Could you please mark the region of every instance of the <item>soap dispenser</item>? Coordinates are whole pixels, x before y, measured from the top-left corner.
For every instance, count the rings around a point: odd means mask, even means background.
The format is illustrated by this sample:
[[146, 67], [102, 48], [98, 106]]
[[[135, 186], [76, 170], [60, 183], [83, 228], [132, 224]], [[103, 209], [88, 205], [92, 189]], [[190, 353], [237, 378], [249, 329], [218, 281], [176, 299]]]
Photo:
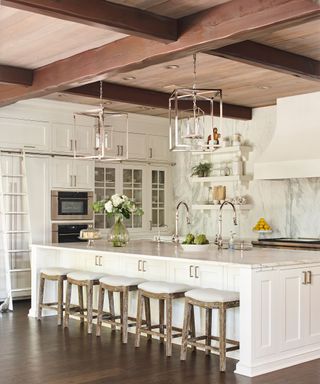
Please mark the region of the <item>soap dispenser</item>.
[[229, 250], [230, 249], [234, 249], [234, 241], [235, 233], [232, 231], [230, 231], [230, 237], [228, 245]]

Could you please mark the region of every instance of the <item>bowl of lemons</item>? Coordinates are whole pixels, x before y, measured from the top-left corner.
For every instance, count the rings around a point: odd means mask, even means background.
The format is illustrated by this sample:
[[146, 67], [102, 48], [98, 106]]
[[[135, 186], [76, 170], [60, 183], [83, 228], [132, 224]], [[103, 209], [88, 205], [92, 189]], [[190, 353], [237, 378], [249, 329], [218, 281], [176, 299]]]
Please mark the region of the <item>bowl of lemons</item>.
[[253, 228], [252, 228], [254, 232], [260, 233], [259, 234], [259, 238], [261, 238], [265, 235], [264, 234], [272, 233], [272, 228], [263, 217], [262, 218], [261, 217]]

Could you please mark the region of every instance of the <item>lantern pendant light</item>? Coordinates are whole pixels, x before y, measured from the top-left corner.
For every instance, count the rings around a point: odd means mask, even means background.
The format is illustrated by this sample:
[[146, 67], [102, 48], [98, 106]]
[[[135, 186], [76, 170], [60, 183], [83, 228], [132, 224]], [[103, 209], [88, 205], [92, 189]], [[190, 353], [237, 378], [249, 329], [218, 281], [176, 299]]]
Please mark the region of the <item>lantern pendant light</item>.
[[215, 117], [219, 117], [219, 130], [221, 133], [222, 123], [222, 89], [199, 89], [196, 85], [196, 53], [193, 56], [193, 87], [190, 89], [185, 88], [175, 89], [169, 99], [170, 151], [197, 151], [212, 150], [216, 148], [213, 144], [207, 143], [208, 134], [212, 134], [213, 128], [217, 125]]
[[[77, 138], [77, 133], [81, 128], [81, 126], [92, 126], [94, 134], [94, 148], [92, 149], [93, 155], [84, 155], [80, 153], [81, 149], [77, 147], [77, 140], [75, 140], [75, 145], [73, 146], [74, 158], [77, 159], [95, 159], [101, 161], [119, 161], [128, 159], [128, 115], [127, 113], [107, 111], [103, 106], [103, 82], [100, 80], [100, 92], [99, 96], [100, 104], [98, 108], [80, 112], [76, 112], [73, 114], [74, 120], [74, 134]], [[121, 145], [115, 146], [114, 139], [115, 129], [122, 139]]]

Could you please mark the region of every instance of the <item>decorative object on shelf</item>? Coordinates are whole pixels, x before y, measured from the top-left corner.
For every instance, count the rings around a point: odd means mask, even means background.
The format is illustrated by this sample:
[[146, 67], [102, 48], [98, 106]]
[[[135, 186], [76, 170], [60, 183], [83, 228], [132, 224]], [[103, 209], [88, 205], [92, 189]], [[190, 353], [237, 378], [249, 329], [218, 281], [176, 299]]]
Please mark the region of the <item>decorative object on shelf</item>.
[[128, 243], [129, 239], [129, 234], [124, 223], [124, 218], [129, 219], [133, 214], [139, 216], [140, 216], [144, 213], [142, 209], [137, 207], [136, 206], [133, 200], [124, 195], [114, 194], [109, 200], [104, 200], [96, 201], [93, 205], [94, 212], [98, 213], [105, 212], [109, 216], [113, 216], [115, 221], [109, 232], [108, 237], [108, 241], [110, 241], [114, 247], [120, 247], [124, 246]]
[[[214, 144], [208, 145], [205, 135], [205, 123], [208, 121], [213, 130], [215, 126], [214, 104], [218, 102], [219, 110], [219, 130], [221, 133], [222, 121], [222, 89], [200, 89], [196, 87], [196, 53], [193, 56], [193, 67], [194, 83], [191, 89], [184, 88], [174, 90], [169, 99], [169, 122], [170, 130], [169, 139], [170, 143], [169, 147], [171, 151], [202, 151], [210, 148], [214, 149]], [[207, 114], [208, 118], [204, 118]]]
[[232, 174], [235, 175], [242, 175], [243, 173], [243, 166], [241, 157], [239, 155], [235, 155], [232, 162]]
[[213, 201], [218, 203], [225, 200], [226, 198], [226, 186], [220, 185], [213, 187]]
[[212, 168], [212, 163], [206, 162], [200, 162], [199, 164], [193, 167], [192, 168], [192, 172], [191, 176], [206, 177], [208, 177]]
[[93, 225], [91, 224], [89, 224], [87, 229], [82, 229], [80, 232], [79, 239], [82, 240], [87, 240], [88, 242], [88, 247], [90, 247], [94, 245], [94, 241], [102, 238], [99, 230], [94, 229]]
[[[81, 128], [81, 121], [88, 118], [92, 124], [95, 134], [94, 155], [82, 155], [77, 151], [80, 150], [77, 146], [77, 140], [71, 142], [71, 150], [73, 150], [74, 158], [77, 159], [95, 159], [101, 161], [119, 161], [128, 159], [128, 150], [129, 144], [128, 140], [129, 136], [128, 127], [128, 115], [127, 113], [107, 111], [103, 106], [103, 82], [100, 80], [100, 104], [98, 108], [93, 109], [81, 112], [76, 112], [73, 114], [74, 120], [74, 131], [76, 136], [77, 130]], [[125, 142], [121, 145], [116, 145], [114, 141], [114, 128], [125, 133]]]
[[247, 204], [247, 198], [244, 196], [237, 196], [233, 198], [232, 197], [231, 201], [233, 204], [238, 205], [243, 205]]
[[241, 134], [237, 133], [236, 133], [232, 135], [232, 145], [235, 146], [240, 146], [242, 141], [242, 137]]
[[[218, 133], [218, 128], [214, 127], [213, 129], [213, 133], [208, 136], [207, 143], [210, 146], [219, 146], [220, 142], [219, 143], [219, 139], [221, 135], [222, 134]], [[209, 146], [208, 148], [210, 148]]]

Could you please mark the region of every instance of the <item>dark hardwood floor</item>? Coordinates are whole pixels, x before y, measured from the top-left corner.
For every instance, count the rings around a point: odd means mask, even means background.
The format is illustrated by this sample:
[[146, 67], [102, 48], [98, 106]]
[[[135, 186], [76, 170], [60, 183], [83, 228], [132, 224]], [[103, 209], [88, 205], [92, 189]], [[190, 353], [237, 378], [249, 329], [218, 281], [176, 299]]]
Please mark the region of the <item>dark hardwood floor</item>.
[[189, 355], [186, 362], [179, 362], [179, 347], [173, 346], [173, 358], [166, 358], [163, 346], [156, 341], [149, 343], [143, 338], [140, 349], [134, 349], [134, 336], [129, 334], [129, 341], [127, 345], [121, 345], [119, 333], [112, 334], [108, 329], [104, 328], [100, 339], [93, 335], [87, 336], [85, 326], [81, 327], [77, 321], [70, 321], [70, 328], [66, 331], [56, 325], [56, 317], [45, 318], [42, 322], [27, 317], [30, 302], [20, 302], [15, 305], [15, 311], [11, 313], [0, 314], [0, 384], [128, 384], [144, 383], [149, 384], [235, 384], [320, 384], [320, 359], [315, 361], [251, 379], [233, 374], [236, 361], [228, 359], [226, 374], [221, 374], [218, 369], [218, 360], [216, 356], [207, 357], [201, 352]]

